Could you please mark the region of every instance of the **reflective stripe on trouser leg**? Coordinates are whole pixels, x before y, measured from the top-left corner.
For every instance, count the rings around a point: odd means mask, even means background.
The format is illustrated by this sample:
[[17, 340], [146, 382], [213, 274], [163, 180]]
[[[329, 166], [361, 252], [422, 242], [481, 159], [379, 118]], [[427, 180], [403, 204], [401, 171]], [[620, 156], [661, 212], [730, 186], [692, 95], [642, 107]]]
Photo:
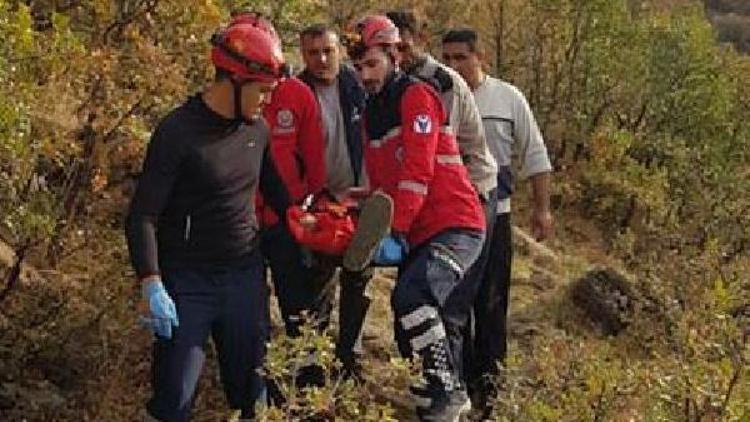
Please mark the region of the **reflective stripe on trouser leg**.
[[465, 395], [456, 367], [456, 362], [459, 358], [451, 352], [447, 335], [449, 324], [462, 312], [468, 312], [469, 305], [445, 308], [453, 290], [460, 281], [465, 269], [470, 266], [481, 248], [482, 234], [473, 232], [447, 231], [431, 239], [429, 243], [412, 251], [410, 258], [401, 268], [391, 300], [395, 316], [395, 332], [399, 350], [404, 357], [419, 356], [422, 361], [423, 376], [420, 384], [410, 388], [420, 417], [438, 417], [452, 405], [454, 399], [461, 401], [460, 395]]
[[426, 304], [399, 318], [399, 322], [408, 340], [412, 355], [419, 356], [422, 360], [423, 373], [424, 381], [434, 389], [448, 392], [460, 387], [453, 373], [444, 326], [435, 307]]
[[428, 305], [424, 305], [413, 311], [401, 317], [400, 320], [402, 327], [406, 330], [410, 330], [415, 327], [429, 320], [438, 318], [438, 312], [436, 308]]

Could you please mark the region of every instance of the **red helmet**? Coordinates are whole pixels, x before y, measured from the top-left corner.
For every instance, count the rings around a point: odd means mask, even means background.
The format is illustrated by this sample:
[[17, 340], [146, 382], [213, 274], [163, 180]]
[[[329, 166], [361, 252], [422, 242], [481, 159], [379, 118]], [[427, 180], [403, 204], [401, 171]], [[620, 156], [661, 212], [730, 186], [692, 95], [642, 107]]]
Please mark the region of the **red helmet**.
[[280, 38], [270, 21], [269, 21], [261, 15], [254, 12], [239, 11], [232, 13], [230, 24], [230, 26], [238, 24], [249, 24], [258, 28], [266, 32], [281, 46]]
[[396, 47], [401, 41], [398, 29], [388, 17], [381, 15], [369, 15], [357, 22], [354, 26], [354, 31], [344, 34], [343, 39], [348, 51], [350, 57], [354, 59], [362, 56], [370, 47], [379, 46], [386, 48], [386, 49], [394, 61], [398, 59], [398, 55], [396, 51]]
[[400, 43], [400, 39], [399, 30], [389, 18], [383, 15], [371, 15], [365, 17], [356, 24], [356, 32], [361, 36], [361, 41], [365, 47], [372, 47], [378, 45], [388, 46]]
[[272, 25], [264, 19], [256, 15], [250, 14], [242, 14], [235, 17], [228, 27], [216, 33], [212, 38], [213, 48], [211, 52], [211, 58], [214, 65], [232, 74], [239, 80], [246, 80], [270, 82], [274, 81], [285, 76], [285, 68], [280, 41]]

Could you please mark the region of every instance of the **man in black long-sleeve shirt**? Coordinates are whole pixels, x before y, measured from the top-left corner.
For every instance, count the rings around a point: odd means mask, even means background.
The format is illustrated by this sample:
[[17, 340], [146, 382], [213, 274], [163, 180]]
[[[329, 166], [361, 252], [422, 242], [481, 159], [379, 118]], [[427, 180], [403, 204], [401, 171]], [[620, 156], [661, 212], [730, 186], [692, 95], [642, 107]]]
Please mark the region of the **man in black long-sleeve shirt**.
[[151, 316], [146, 320], [156, 335], [153, 365], [153, 396], [147, 406], [148, 418], [165, 421], [187, 421], [204, 357], [203, 348], [210, 334], [217, 347], [223, 384], [230, 406], [240, 411], [242, 418], [253, 418], [254, 403], [263, 395], [264, 386], [258, 370], [263, 362], [269, 322], [268, 307], [269, 294], [265, 281], [262, 259], [257, 246], [254, 196], [258, 187], [278, 215], [284, 215], [289, 202], [287, 193], [267, 153], [268, 128], [259, 115], [282, 73], [283, 64], [278, 37], [269, 22], [253, 15], [241, 15], [213, 37], [212, 59], [217, 69], [217, 79], [199, 95], [194, 96], [167, 116], [158, 126], [150, 142], [138, 187], [131, 204], [127, 227], [128, 246]]

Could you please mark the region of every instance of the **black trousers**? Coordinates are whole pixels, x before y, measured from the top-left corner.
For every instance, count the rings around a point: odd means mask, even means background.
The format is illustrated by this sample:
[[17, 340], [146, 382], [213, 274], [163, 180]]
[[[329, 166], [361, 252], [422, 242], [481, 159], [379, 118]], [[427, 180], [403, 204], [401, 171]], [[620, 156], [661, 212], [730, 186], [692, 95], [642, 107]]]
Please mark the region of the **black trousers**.
[[465, 378], [470, 386], [481, 385], [484, 379], [497, 373], [497, 365], [505, 359], [507, 352], [507, 316], [508, 312], [512, 257], [513, 253], [512, 246], [510, 213], [504, 213], [496, 216], [489, 242], [489, 248], [488, 257], [479, 284], [475, 298], [473, 311], [474, 319], [474, 333], [470, 342], [465, 342], [464, 360], [465, 370]]
[[[332, 281], [338, 262], [334, 259], [312, 258], [301, 249], [283, 225], [278, 225], [264, 230], [262, 237], [262, 250], [270, 266], [274, 285], [287, 335], [298, 336], [300, 326], [303, 322], [300, 316], [305, 312], [319, 330], [324, 330], [329, 325], [336, 285]], [[372, 271], [352, 272], [342, 269], [339, 279], [341, 287], [339, 309], [339, 329], [336, 350], [337, 357], [346, 365], [353, 363], [358, 353], [359, 341], [370, 299], [366, 295], [366, 286], [372, 276]]]

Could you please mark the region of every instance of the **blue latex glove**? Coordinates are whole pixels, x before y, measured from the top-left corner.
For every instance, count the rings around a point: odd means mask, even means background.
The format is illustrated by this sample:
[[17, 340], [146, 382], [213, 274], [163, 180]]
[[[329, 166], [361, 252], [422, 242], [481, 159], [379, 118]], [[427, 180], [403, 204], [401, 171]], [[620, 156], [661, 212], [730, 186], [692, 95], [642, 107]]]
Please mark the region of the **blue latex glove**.
[[165, 289], [161, 280], [147, 281], [143, 286], [143, 295], [149, 306], [151, 318], [145, 318], [143, 321], [146, 326], [158, 336], [168, 339], [172, 338], [172, 326], [177, 327], [179, 323], [174, 302]]
[[405, 240], [402, 236], [392, 234], [382, 240], [372, 260], [376, 265], [396, 265], [404, 261], [408, 253], [408, 246]]

